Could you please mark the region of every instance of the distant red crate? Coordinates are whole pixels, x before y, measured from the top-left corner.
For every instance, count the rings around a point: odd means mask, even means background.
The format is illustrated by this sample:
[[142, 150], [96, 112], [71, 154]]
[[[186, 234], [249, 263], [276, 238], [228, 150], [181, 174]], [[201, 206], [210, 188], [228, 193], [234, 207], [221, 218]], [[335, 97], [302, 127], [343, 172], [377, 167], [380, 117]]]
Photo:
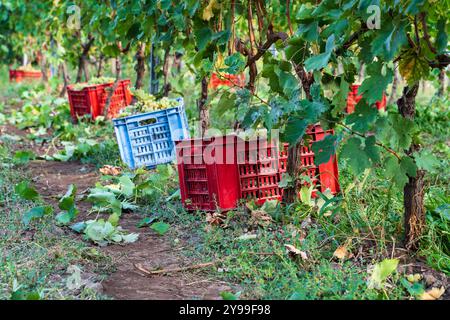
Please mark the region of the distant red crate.
[[200, 210], [211, 211], [220, 210], [227, 211], [236, 208], [239, 197], [239, 180], [236, 154], [237, 136], [224, 136], [201, 139], [190, 139], [176, 142], [176, 148], [180, 189], [182, 202], [186, 209], [191, 210]]
[[10, 68], [9, 73], [9, 78], [10, 82], [14, 82], [18, 83], [27, 80], [39, 79], [42, 78], [42, 73], [41, 71], [25, 70], [11, 70]]
[[[362, 96], [358, 95], [358, 90], [360, 86], [361, 85], [352, 85], [350, 91], [348, 95], [347, 106], [347, 113], [350, 114], [354, 112], [356, 104], [362, 99]], [[385, 93], [384, 95], [383, 93], [383, 97], [381, 101], [376, 101], [376, 106], [378, 110], [385, 110], [387, 102]]]
[[[107, 83], [109, 84], [94, 85], [88, 86], [80, 90], [74, 90], [72, 85], [68, 86], [68, 96], [72, 117], [76, 122], [78, 117], [89, 114], [94, 121], [99, 116], [103, 115], [105, 106], [109, 91], [113, 88], [113, 83]], [[132, 97], [129, 88], [130, 80], [121, 80], [120, 81], [112, 97], [107, 117], [111, 119], [116, 117], [122, 109], [130, 104]]]
[[209, 86], [213, 89], [217, 89], [220, 85], [231, 87], [235, 86], [236, 85], [239, 87], [244, 87], [245, 85], [245, 74], [234, 75], [230, 74], [221, 74], [220, 77], [215, 73], [213, 73], [211, 77]]

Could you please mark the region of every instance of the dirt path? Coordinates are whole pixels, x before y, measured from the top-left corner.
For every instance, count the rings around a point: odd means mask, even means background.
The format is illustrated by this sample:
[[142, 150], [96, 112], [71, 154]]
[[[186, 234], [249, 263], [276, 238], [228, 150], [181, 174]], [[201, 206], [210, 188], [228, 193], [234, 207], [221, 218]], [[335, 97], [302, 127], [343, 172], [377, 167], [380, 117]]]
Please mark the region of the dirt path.
[[[117, 299], [216, 299], [220, 298], [220, 292], [230, 289], [228, 285], [222, 282], [202, 277], [202, 271], [177, 273], [151, 277], [144, 275], [135, 268], [135, 264], [141, 264], [144, 268], [151, 269], [170, 268], [186, 266], [193, 263], [183, 254], [183, 249], [186, 244], [181, 241], [176, 245], [172, 245], [167, 236], [160, 237], [148, 228], [138, 229], [135, 224], [143, 218], [135, 214], [129, 213], [122, 216], [120, 224], [126, 230], [140, 234], [139, 240], [135, 243], [123, 246], [119, 245], [113, 245], [98, 249], [110, 256], [113, 260], [117, 270], [101, 283], [104, 294]], [[64, 194], [70, 184], [75, 184], [78, 189], [78, 195], [86, 194], [91, 187], [99, 180], [99, 174], [95, 167], [77, 162], [59, 162], [38, 160], [30, 162], [26, 168], [30, 173], [35, 187], [45, 200], [56, 207], [60, 196]], [[12, 127], [0, 127], [3, 133], [18, 135], [24, 138], [22, 142], [14, 145], [14, 151], [32, 149], [37, 153], [46, 149], [45, 145], [37, 147], [29, 144], [25, 137], [27, 133]], [[83, 220], [95, 217], [88, 215], [91, 205], [83, 200], [76, 202], [80, 213], [78, 220]], [[69, 230], [63, 231], [75, 237], [80, 237]]]

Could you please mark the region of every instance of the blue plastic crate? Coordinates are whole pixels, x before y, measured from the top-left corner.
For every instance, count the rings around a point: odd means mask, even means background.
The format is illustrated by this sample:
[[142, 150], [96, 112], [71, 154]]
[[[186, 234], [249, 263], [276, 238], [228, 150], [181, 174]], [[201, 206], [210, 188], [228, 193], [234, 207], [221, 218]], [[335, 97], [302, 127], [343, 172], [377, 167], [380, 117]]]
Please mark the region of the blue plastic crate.
[[176, 107], [158, 111], [134, 115], [117, 119], [113, 119], [114, 126], [122, 160], [125, 163], [132, 169], [142, 167], [153, 168], [160, 164], [171, 163], [175, 158], [175, 146], [174, 141], [182, 140], [190, 137], [183, 100], [184, 99], [178, 98], [179, 105]]

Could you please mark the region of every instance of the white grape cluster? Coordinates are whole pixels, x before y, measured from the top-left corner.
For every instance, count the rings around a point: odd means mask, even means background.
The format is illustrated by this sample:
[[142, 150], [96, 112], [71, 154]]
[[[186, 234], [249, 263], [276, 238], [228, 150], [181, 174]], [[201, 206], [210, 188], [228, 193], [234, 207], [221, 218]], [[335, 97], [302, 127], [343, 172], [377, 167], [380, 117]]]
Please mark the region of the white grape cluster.
[[137, 101], [134, 105], [131, 105], [123, 109], [120, 113], [120, 117], [123, 117], [139, 113], [144, 113], [156, 111], [163, 110], [177, 106], [179, 104], [176, 100], [165, 97], [161, 99], [157, 100], [155, 96], [149, 94], [141, 89], [133, 89], [132, 92], [135, 97]]
[[94, 85], [107, 84], [114, 83], [115, 81], [115, 79], [110, 77], [95, 77], [91, 79], [86, 83], [78, 83], [72, 86], [72, 89], [78, 91], [80, 91], [87, 87]]

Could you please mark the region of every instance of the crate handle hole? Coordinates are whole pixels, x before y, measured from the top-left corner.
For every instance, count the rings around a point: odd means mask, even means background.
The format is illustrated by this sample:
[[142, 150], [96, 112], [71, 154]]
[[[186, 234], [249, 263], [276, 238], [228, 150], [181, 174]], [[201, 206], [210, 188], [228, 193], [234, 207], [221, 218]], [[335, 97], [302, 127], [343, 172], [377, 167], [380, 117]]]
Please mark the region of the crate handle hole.
[[139, 122], [140, 126], [143, 126], [153, 124], [157, 122], [157, 119], [155, 118], [149, 118], [151, 119], [147, 119]]

